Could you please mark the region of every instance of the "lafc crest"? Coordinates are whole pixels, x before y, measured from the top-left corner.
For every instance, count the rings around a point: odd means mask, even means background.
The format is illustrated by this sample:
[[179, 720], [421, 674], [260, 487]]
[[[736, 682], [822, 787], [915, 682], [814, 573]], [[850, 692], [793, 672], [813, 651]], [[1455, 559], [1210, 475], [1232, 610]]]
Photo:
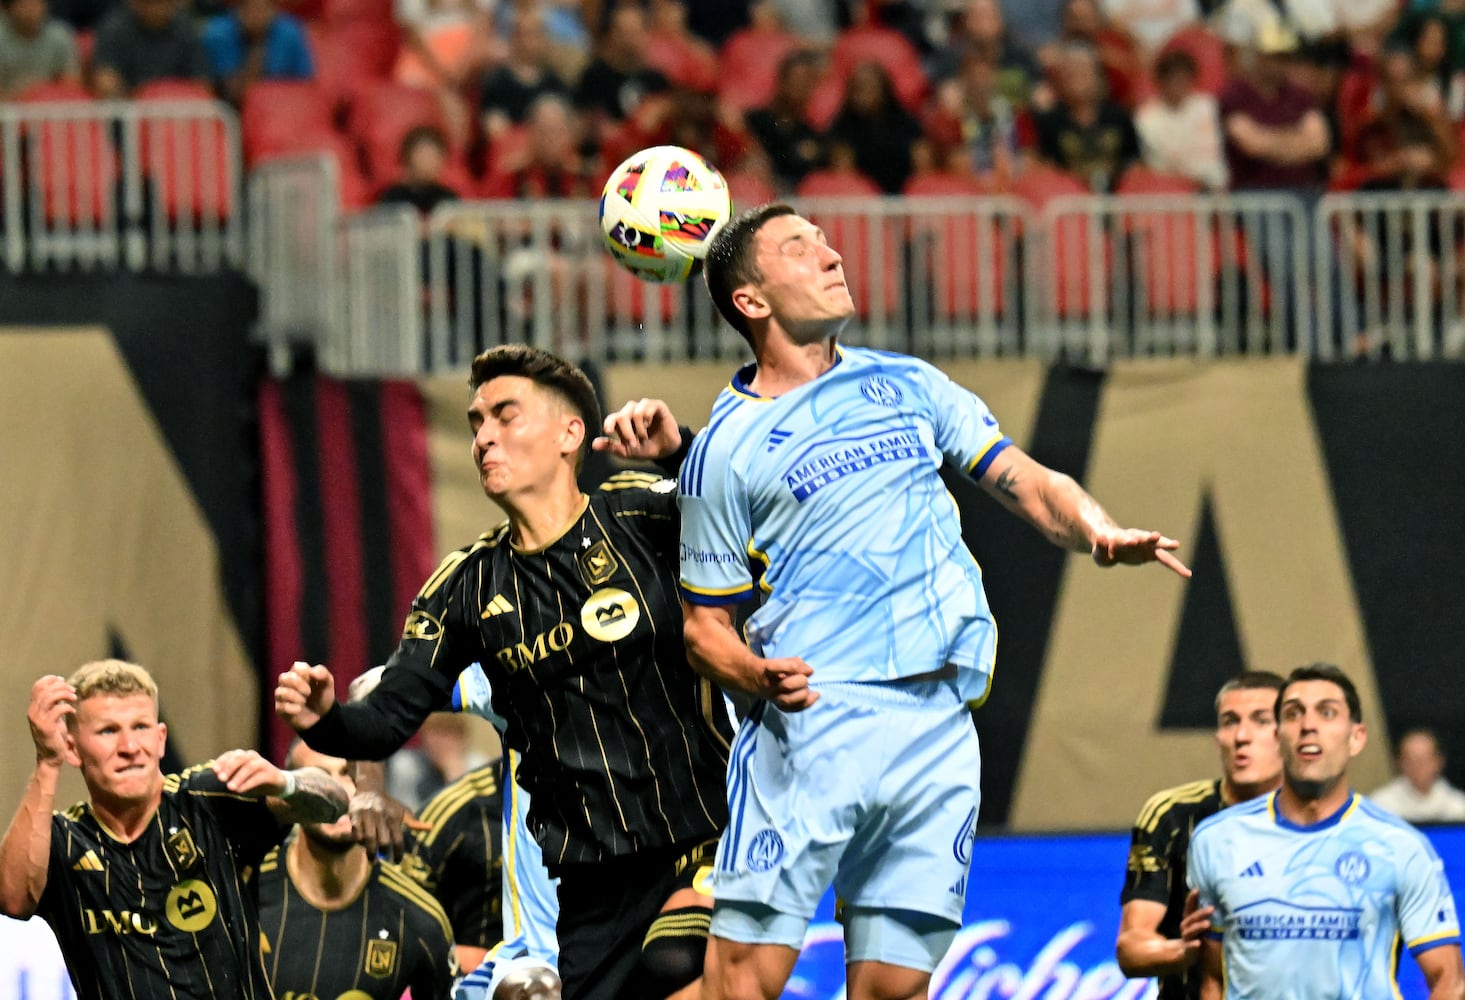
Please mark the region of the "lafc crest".
[[364, 970], [367, 974], [377, 978], [389, 978], [394, 970], [397, 957], [398, 947], [397, 942], [390, 940], [374, 939], [368, 941], [365, 956]]
[[200, 854], [188, 829], [179, 829], [166, 838], [165, 847], [170, 858], [179, 870], [186, 870], [192, 868], [200, 858]]

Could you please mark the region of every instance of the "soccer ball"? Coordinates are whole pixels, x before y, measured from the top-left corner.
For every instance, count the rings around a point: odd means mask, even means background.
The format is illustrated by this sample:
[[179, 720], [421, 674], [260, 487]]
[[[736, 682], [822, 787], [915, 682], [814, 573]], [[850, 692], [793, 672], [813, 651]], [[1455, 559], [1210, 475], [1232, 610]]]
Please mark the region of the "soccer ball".
[[711, 242], [731, 214], [731, 198], [725, 178], [698, 153], [677, 146], [659, 146], [638, 151], [616, 167], [605, 184], [599, 204], [599, 220], [606, 247], [617, 262], [644, 280], [662, 283], [684, 281], [705, 256]]

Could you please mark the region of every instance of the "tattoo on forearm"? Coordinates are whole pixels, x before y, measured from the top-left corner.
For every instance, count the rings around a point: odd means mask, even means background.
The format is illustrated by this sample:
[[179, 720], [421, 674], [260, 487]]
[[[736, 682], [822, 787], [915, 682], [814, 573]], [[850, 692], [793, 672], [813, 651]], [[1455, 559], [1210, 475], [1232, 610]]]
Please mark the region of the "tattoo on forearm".
[[296, 787], [294, 793], [285, 801], [289, 807], [293, 818], [296, 822], [315, 823], [332, 822], [346, 813], [349, 803], [344, 787], [323, 771], [316, 768], [303, 768], [294, 772]]
[[1019, 502], [1016, 493], [1016, 487], [1018, 483], [1018, 477], [1013, 467], [1009, 466], [1000, 473], [995, 482], [996, 489], [1013, 502]]

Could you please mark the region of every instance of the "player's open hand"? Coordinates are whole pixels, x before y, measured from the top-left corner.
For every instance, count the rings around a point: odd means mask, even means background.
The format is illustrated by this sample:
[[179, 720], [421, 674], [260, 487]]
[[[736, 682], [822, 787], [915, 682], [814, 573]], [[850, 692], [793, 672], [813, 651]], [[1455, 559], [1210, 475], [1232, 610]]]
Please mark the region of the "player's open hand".
[[603, 434], [592, 441], [593, 450], [607, 452], [617, 457], [635, 460], [655, 460], [674, 454], [681, 445], [681, 432], [667, 404], [663, 400], [645, 398], [629, 402], [604, 419]]
[[813, 672], [812, 668], [798, 657], [763, 660], [759, 694], [785, 712], [795, 712], [805, 710], [820, 698], [819, 693], [811, 688], [809, 680]]
[[213, 770], [217, 778], [232, 792], [243, 795], [255, 794], [261, 797], [282, 795], [286, 787], [285, 773], [255, 751], [236, 749], [221, 754], [213, 761]]
[[289, 670], [279, 676], [274, 698], [276, 712], [298, 733], [313, 727], [335, 704], [334, 678], [327, 667], [296, 661]]
[[1214, 906], [1199, 907], [1199, 890], [1191, 889], [1186, 899], [1184, 914], [1180, 925], [1181, 941], [1184, 952], [1184, 959], [1188, 964], [1195, 961], [1199, 956], [1203, 937], [1211, 925], [1211, 918], [1215, 910]]
[[1184, 578], [1191, 578], [1191, 571], [1171, 553], [1179, 548], [1178, 542], [1157, 532], [1134, 529], [1115, 529], [1101, 533], [1095, 540], [1091, 551], [1097, 565], [1108, 567], [1118, 564], [1135, 565], [1157, 562]]
[[55, 675], [46, 675], [33, 684], [30, 703], [27, 715], [32, 738], [35, 746], [37, 763], [57, 766], [71, 758], [68, 736], [67, 720], [75, 711], [77, 698], [75, 689], [62, 677]]
[[405, 804], [382, 792], [358, 789], [351, 797], [348, 811], [352, 822], [353, 836], [373, 855], [381, 855], [394, 862], [400, 862], [405, 852], [404, 829], [410, 829], [416, 832], [424, 832], [432, 829], [431, 825], [418, 820]]

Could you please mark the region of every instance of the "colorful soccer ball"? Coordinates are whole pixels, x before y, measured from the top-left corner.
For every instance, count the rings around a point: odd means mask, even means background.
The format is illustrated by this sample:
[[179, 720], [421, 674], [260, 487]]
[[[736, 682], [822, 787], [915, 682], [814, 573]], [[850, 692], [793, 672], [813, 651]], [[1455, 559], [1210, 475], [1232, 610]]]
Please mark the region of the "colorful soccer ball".
[[643, 280], [662, 283], [684, 281], [704, 257], [714, 237], [730, 216], [731, 202], [728, 186], [720, 173], [696, 152], [677, 146], [660, 146], [641, 150], [625, 160], [611, 174], [601, 194], [599, 214], [601, 228], [607, 248], [616, 261]]

